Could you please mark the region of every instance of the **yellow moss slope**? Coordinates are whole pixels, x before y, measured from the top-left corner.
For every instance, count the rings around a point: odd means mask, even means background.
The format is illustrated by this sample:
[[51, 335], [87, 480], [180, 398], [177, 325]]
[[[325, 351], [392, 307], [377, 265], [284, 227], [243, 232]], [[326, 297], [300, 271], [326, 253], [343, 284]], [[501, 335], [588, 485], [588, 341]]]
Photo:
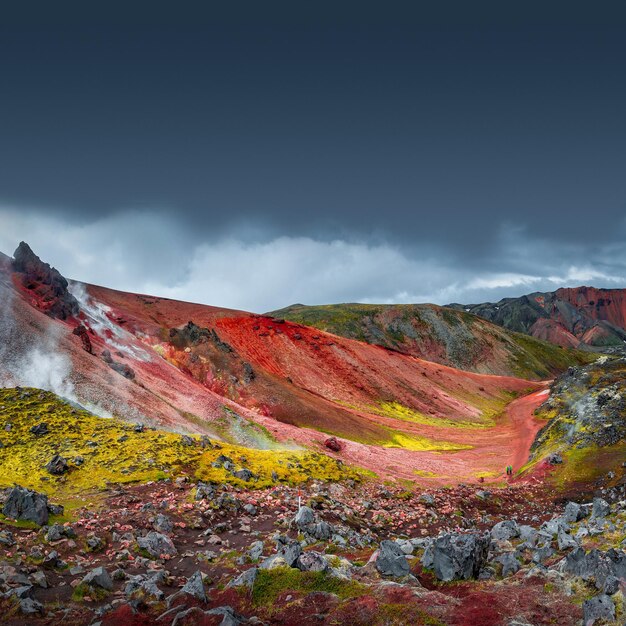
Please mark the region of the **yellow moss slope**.
[[[150, 429], [136, 433], [134, 425], [115, 419], [103, 419], [70, 405], [51, 393], [33, 389], [0, 389], [0, 488], [18, 484], [62, 498], [87, 491], [102, 489], [109, 484], [150, 481], [173, 477], [183, 471], [199, 479], [254, 488], [265, 487], [280, 481], [294, 484], [312, 479], [337, 480], [362, 477], [360, 472], [324, 455], [305, 451], [261, 451], [223, 443], [211, 442], [208, 447], [201, 447], [200, 437], [192, 437], [194, 445], [186, 445], [180, 434]], [[216, 468], [211, 465], [220, 454], [231, 458], [237, 469], [247, 468], [256, 475], [252, 481], [244, 482], [222, 468]], [[44, 467], [55, 454], [60, 454], [69, 463], [69, 471], [61, 476], [53, 476]], [[48, 434], [37, 436], [30, 429], [41, 422], [47, 424]]]

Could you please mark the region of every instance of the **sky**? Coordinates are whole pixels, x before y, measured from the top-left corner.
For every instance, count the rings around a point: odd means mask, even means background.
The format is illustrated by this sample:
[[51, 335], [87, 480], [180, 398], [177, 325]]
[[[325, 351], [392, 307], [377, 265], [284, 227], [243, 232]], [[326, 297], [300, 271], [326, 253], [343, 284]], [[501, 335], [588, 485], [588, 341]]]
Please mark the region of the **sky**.
[[569, 285], [626, 286], [626, 5], [622, 2], [371, 2], [141, 2], [25, 2], [2, 7], [0, 18], [0, 250], [10, 255], [21, 239], [68, 277], [121, 289], [262, 312], [295, 303], [366, 302], [478, 302]]

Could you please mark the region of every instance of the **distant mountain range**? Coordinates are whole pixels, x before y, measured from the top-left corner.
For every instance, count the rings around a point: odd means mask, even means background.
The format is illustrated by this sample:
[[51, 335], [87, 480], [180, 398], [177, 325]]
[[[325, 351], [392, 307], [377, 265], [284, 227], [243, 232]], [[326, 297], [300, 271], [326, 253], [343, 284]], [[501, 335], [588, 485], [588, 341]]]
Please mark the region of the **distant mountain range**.
[[552, 292], [534, 293], [517, 298], [505, 298], [496, 303], [488, 303], [464, 305], [455, 303], [447, 306], [454, 309], [477, 315], [510, 330], [525, 333], [534, 337], [565, 347], [585, 348], [592, 347], [598, 348], [624, 345], [626, 341], [626, 289], [603, 289], [583, 286], [575, 288], [562, 288]]
[[582, 352], [564, 349], [547, 342], [505, 329], [496, 324], [464, 311], [428, 304], [385, 305], [347, 304], [308, 306], [297, 304], [270, 313], [275, 316], [341, 336], [380, 346], [419, 358], [470, 371], [491, 374], [516, 376], [531, 379], [547, 379], [571, 365], [586, 361], [589, 357]]

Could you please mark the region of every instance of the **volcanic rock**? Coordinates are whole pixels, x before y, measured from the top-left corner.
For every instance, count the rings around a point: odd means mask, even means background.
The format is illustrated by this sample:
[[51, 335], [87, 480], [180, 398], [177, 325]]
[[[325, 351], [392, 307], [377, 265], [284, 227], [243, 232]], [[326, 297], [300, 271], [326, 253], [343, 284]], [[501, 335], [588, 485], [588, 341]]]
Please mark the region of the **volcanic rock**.
[[405, 576], [409, 574], [410, 568], [404, 553], [396, 543], [391, 541], [386, 540], [381, 542], [379, 549], [378, 555], [375, 562], [376, 568], [380, 574], [384, 576], [401, 577]]
[[47, 523], [49, 515], [48, 510], [48, 499], [46, 495], [17, 486], [11, 489], [4, 505], [3, 510], [3, 514], [7, 517], [12, 519], [32, 521], [41, 526]]
[[459, 579], [468, 579], [477, 577], [486, 560], [489, 544], [489, 537], [473, 534], [446, 534], [437, 538], [434, 542], [432, 556], [434, 573], [439, 580], [448, 581]]
[[51, 317], [63, 320], [78, 315], [79, 311], [79, 304], [72, 294], [68, 290], [68, 282], [57, 270], [41, 260], [24, 241], [20, 243], [14, 254], [12, 266], [15, 272], [21, 274], [21, 281], [25, 288], [34, 292], [37, 298], [37, 306]]

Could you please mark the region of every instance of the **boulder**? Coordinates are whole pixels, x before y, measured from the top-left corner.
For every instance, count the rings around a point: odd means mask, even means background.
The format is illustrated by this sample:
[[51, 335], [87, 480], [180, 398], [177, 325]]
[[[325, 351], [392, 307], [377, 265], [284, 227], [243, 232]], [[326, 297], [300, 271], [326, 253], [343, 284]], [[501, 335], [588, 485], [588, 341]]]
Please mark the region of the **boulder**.
[[299, 529], [303, 529], [307, 526], [315, 521], [315, 515], [313, 509], [307, 506], [301, 506], [298, 511], [296, 515], [294, 520]]
[[502, 576], [507, 577], [513, 575], [519, 571], [520, 565], [518, 560], [513, 552], [507, 552], [497, 558], [496, 561], [502, 565]]
[[162, 555], [173, 556], [177, 554], [177, 550], [170, 538], [158, 532], [151, 531], [144, 537], [139, 537], [137, 540], [139, 547], [146, 550], [150, 555], [157, 558]]
[[488, 536], [473, 534], [446, 534], [437, 538], [434, 542], [432, 556], [433, 568], [438, 580], [447, 581], [458, 579], [468, 579], [477, 577], [486, 560], [490, 542]]
[[308, 551], [302, 553], [298, 558], [296, 565], [297, 568], [303, 571], [312, 571], [316, 572], [323, 571], [328, 571], [330, 566], [322, 554], [315, 551]]
[[3, 513], [6, 517], [17, 520], [21, 520], [32, 521], [41, 526], [47, 523], [49, 518], [48, 505], [48, 499], [46, 495], [26, 489], [20, 486], [17, 486], [11, 489], [3, 507]]
[[42, 423], [37, 424], [30, 428], [30, 432], [36, 436], [43, 436], [49, 433], [49, 431], [47, 423], [42, 422]]
[[101, 588], [108, 591], [113, 591], [113, 583], [107, 571], [104, 567], [98, 567], [87, 574], [81, 581], [88, 586]]
[[195, 498], [197, 501], [202, 500], [212, 500], [216, 494], [216, 489], [214, 485], [209, 484], [201, 482], [198, 482], [196, 486], [196, 491]]
[[601, 594], [583, 602], [583, 622], [584, 626], [592, 626], [599, 620], [604, 620], [611, 621], [615, 619], [615, 606], [611, 598], [605, 594]]
[[342, 452], [343, 446], [339, 440], [335, 437], [330, 437], [324, 441], [324, 445], [329, 449], [334, 452]]
[[403, 577], [409, 574], [410, 568], [405, 555], [401, 548], [393, 541], [385, 540], [381, 542], [375, 564], [377, 570], [382, 576]]
[[204, 586], [202, 574], [198, 569], [191, 577], [189, 577], [186, 583], [182, 588], [182, 592], [187, 594], [202, 602], [207, 602], [208, 600]]
[[564, 513], [562, 517], [568, 523], [574, 523], [583, 519], [584, 515], [584, 510], [579, 503], [569, 501], [566, 506]]
[[603, 518], [610, 514], [611, 508], [608, 502], [601, 498], [594, 498], [593, 503], [592, 514], [592, 518]]
[[504, 540], [508, 540], [512, 538], [519, 537], [520, 533], [519, 525], [513, 520], [503, 520], [494, 526], [491, 531], [491, 538], [497, 541]]
[[253, 479], [254, 478], [254, 474], [249, 470], [244, 468], [245, 469], [238, 470], [233, 472], [233, 476], [243, 481], [247, 482]]
[[52, 457], [52, 459], [46, 464], [45, 468], [50, 474], [55, 475], [62, 475], [68, 471], [69, 467], [66, 459], [58, 454], [57, 454]]
[[227, 587], [232, 588], [232, 587], [237, 588], [246, 587], [244, 588], [252, 589], [256, 580], [258, 573], [258, 568], [254, 567], [247, 570], [242, 573], [237, 577], [228, 583]]

